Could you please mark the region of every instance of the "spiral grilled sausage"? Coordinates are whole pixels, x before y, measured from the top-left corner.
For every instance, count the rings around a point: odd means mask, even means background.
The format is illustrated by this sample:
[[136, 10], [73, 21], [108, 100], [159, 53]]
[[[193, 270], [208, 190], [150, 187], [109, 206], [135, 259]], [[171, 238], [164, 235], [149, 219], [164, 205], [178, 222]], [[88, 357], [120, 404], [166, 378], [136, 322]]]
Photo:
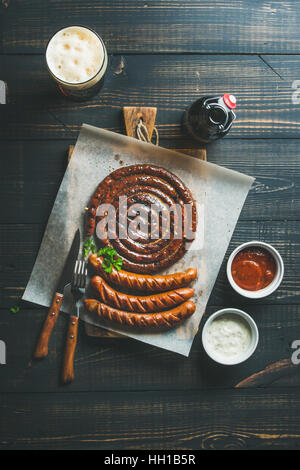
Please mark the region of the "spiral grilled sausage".
[[117, 291], [111, 287], [99, 276], [94, 276], [91, 280], [91, 285], [100, 298], [102, 302], [111, 306], [119, 309], [137, 313], [147, 313], [163, 311], [174, 307], [182, 303], [190, 298], [194, 295], [194, 289], [188, 288], [182, 288], [163, 293], [155, 294], [148, 296], [138, 296], [126, 294]]
[[89, 256], [89, 261], [95, 272], [105, 279], [107, 281], [117, 287], [134, 290], [134, 291], [159, 292], [163, 292], [187, 286], [197, 277], [197, 268], [189, 268], [186, 272], [182, 272], [165, 275], [145, 275], [132, 273], [123, 270], [117, 271], [114, 267], [110, 274], [106, 273], [102, 266], [103, 259], [95, 254]]
[[[139, 164], [118, 169], [106, 177], [97, 188], [87, 212], [86, 231], [87, 236], [93, 235], [97, 224], [97, 235], [104, 246], [112, 246], [123, 260], [123, 268], [131, 272], [140, 273], [153, 273], [168, 267], [180, 259], [185, 253], [187, 249], [187, 242], [192, 241], [196, 230], [196, 206], [190, 191], [180, 179], [167, 170], [158, 166], [146, 164]], [[117, 220], [116, 233], [108, 235], [106, 224], [102, 224], [107, 214], [96, 214], [99, 206], [103, 208], [108, 204], [115, 209]], [[137, 205], [143, 209], [139, 215], [139, 222], [143, 228], [137, 227], [132, 221], [140, 211], [135, 212]], [[164, 226], [162, 222], [163, 213], [169, 220], [168, 226]], [[148, 221], [151, 216], [151, 225]]]
[[159, 328], [170, 328], [182, 322], [191, 316], [195, 311], [196, 307], [193, 301], [188, 300], [175, 308], [164, 312], [143, 314], [141, 313], [132, 313], [116, 309], [113, 308], [93, 299], [86, 299], [84, 302], [87, 309], [91, 312], [95, 313], [100, 317], [117, 322], [122, 325], [125, 325], [133, 327]]

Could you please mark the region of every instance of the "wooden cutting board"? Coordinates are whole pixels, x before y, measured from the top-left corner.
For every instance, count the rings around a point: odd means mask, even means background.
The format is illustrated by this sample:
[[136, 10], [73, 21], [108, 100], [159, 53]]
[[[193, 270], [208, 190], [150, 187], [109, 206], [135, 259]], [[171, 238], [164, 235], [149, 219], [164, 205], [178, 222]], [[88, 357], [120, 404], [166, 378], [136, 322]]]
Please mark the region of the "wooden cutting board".
[[[137, 108], [127, 107], [123, 108], [124, 117], [126, 128], [126, 132], [128, 136], [135, 137], [135, 130], [138, 121], [141, 117], [148, 130], [149, 136], [152, 136], [154, 125], [155, 118], [156, 114], [156, 108], [145, 108], [141, 107]], [[91, 337], [108, 338], [126, 338], [121, 335], [93, 325], [85, 323], [85, 330], [87, 335]], [[189, 155], [206, 161], [206, 149], [174, 149], [175, 151]], [[68, 162], [71, 157], [74, 147], [75, 146], [71, 145], [68, 151]]]

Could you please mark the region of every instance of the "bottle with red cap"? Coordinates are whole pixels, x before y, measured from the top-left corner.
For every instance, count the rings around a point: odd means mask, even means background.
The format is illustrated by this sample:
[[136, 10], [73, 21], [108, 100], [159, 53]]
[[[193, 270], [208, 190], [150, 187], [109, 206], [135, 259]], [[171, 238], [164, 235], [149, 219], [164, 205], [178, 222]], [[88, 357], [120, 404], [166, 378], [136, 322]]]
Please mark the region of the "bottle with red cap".
[[211, 96], [203, 97], [194, 102], [186, 111], [184, 121], [188, 132], [197, 140], [206, 143], [222, 138], [228, 133], [236, 117], [236, 116], [233, 110], [236, 108], [236, 99], [234, 95], [226, 93], [222, 96], [215, 97]]

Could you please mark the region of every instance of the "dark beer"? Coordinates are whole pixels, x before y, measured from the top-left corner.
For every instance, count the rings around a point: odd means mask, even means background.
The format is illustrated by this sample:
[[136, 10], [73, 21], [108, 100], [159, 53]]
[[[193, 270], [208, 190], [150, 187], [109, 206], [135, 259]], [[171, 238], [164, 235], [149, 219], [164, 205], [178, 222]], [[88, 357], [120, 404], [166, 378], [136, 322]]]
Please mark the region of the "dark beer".
[[58, 31], [49, 41], [46, 52], [46, 60], [49, 73], [56, 82], [62, 94], [75, 100], [85, 100], [90, 98], [99, 92], [103, 85], [104, 81], [104, 76], [107, 66], [107, 52], [102, 40], [95, 32], [88, 28], [80, 26], [71, 26]]
[[236, 101], [233, 95], [226, 94], [218, 97], [209, 96], [200, 98], [188, 108], [185, 114], [184, 123], [187, 130], [196, 140], [206, 143], [222, 138], [228, 133], [236, 117], [235, 113], [233, 111], [236, 106]]

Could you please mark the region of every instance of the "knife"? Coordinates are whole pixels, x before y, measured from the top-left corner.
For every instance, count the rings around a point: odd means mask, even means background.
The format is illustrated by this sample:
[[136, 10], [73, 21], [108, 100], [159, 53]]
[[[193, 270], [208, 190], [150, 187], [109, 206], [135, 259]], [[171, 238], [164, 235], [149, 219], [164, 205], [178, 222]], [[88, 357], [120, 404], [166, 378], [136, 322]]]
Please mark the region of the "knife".
[[78, 228], [76, 232], [66, 261], [51, 305], [38, 340], [34, 354], [34, 359], [42, 359], [48, 355], [48, 346], [51, 334], [58, 318], [64, 295], [63, 294], [65, 286], [71, 281], [76, 260], [77, 259], [80, 247], [80, 232]]
[[74, 302], [74, 308], [70, 316], [64, 357], [62, 373], [62, 383], [65, 384], [72, 382], [74, 379], [74, 358], [78, 334], [78, 327], [80, 312], [79, 300], [84, 296], [87, 276], [86, 261], [77, 259], [71, 285]]

